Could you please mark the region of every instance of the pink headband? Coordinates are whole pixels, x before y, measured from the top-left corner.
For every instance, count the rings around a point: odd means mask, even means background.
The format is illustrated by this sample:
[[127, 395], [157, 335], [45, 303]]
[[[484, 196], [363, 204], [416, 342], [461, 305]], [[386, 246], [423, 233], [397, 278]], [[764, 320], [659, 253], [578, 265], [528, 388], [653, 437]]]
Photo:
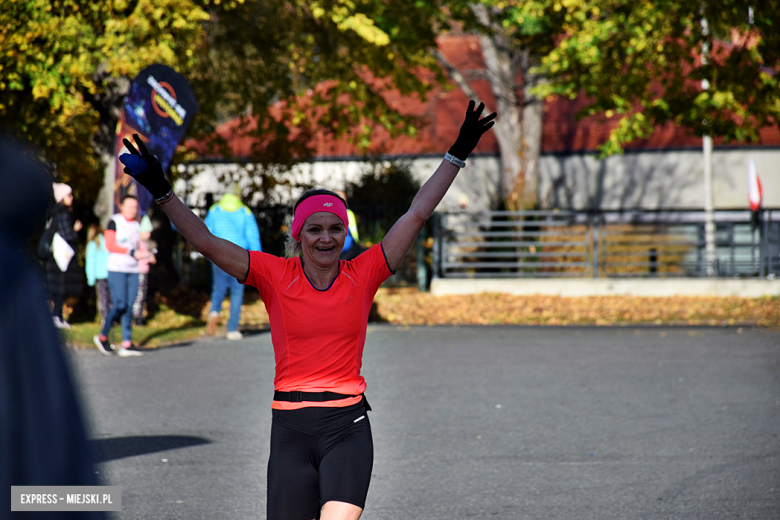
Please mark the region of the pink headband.
[[295, 211], [292, 226], [292, 237], [297, 241], [305, 221], [313, 214], [319, 212], [329, 212], [339, 217], [343, 222], [345, 227], [348, 227], [348, 219], [346, 206], [338, 197], [331, 195], [324, 194], [311, 196], [300, 203]]

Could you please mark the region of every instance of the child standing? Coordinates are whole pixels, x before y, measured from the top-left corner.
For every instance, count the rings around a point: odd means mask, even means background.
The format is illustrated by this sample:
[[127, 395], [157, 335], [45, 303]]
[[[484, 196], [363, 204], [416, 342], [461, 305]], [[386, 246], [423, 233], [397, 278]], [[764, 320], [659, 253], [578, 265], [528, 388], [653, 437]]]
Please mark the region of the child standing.
[[87, 244], [85, 266], [87, 281], [90, 287], [94, 286], [96, 290], [98, 310], [101, 316], [101, 330], [111, 306], [111, 296], [108, 283], [108, 270], [107, 266], [109, 253], [105, 245], [105, 240], [103, 236], [104, 229], [99, 225], [93, 224], [89, 226], [87, 233]]
[[138, 291], [133, 306], [133, 317], [135, 324], [141, 326], [146, 324], [146, 320], [144, 314], [148, 289], [148, 277], [150, 265], [156, 263], [156, 259], [155, 255], [156, 251], [150, 241], [151, 235], [153, 228], [151, 221], [148, 215], [144, 215], [140, 223], [140, 246], [138, 250], [142, 254], [138, 261], [139, 273], [139, 280]]

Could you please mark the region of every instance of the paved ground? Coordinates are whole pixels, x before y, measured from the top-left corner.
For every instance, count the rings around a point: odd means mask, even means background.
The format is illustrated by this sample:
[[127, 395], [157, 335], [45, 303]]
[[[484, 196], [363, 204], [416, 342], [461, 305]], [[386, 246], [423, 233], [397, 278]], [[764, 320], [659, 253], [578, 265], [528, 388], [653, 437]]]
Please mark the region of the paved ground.
[[[364, 520], [487, 518], [578, 520], [691, 519], [779, 519], [780, 510], [780, 332], [729, 328], [613, 328], [403, 327], [370, 326], [363, 371], [368, 381], [377, 459]], [[107, 358], [89, 350], [75, 355], [98, 449], [102, 452], [101, 472], [106, 482], [123, 487], [123, 519], [263, 519], [274, 357], [267, 332], [239, 342], [203, 340], [129, 359]]]

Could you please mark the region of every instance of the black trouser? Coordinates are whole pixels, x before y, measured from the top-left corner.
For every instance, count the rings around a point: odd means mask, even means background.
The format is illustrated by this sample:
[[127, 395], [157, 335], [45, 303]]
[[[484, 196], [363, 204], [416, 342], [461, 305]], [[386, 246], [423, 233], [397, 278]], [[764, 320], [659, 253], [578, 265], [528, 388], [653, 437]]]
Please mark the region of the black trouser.
[[311, 520], [319, 517], [322, 505], [329, 501], [345, 502], [363, 508], [369, 485], [373, 463], [373, 444], [371, 430], [364, 399], [361, 403], [346, 407], [311, 407], [295, 410], [272, 410], [273, 420], [271, 438], [271, 452], [268, 469], [268, 491], [267, 520]]

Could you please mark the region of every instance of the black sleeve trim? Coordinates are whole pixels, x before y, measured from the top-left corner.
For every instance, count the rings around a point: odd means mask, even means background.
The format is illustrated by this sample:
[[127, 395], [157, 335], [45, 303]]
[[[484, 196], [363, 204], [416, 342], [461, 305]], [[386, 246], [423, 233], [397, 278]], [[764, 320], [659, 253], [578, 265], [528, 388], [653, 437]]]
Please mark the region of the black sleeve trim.
[[245, 284], [248, 278], [250, 269], [251, 267], [251, 256], [249, 250], [247, 250], [248, 262], [247, 272], [243, 278], [244, 279], [237, 279], [238, 283]]
[[116, 231], [116, 224], [114, 220], [110, 220], [106, 228], [107, 230], [111, 230]]
[[390, 269], [389, 263], [386, 256], [383, 246], [383, 244], [384, 243], [380, 242], [380, 247], [382, 251], [385, 261], [389, 271], [390, 271], [392, 275], [395, 275], [397, 273], [391, 267]]

